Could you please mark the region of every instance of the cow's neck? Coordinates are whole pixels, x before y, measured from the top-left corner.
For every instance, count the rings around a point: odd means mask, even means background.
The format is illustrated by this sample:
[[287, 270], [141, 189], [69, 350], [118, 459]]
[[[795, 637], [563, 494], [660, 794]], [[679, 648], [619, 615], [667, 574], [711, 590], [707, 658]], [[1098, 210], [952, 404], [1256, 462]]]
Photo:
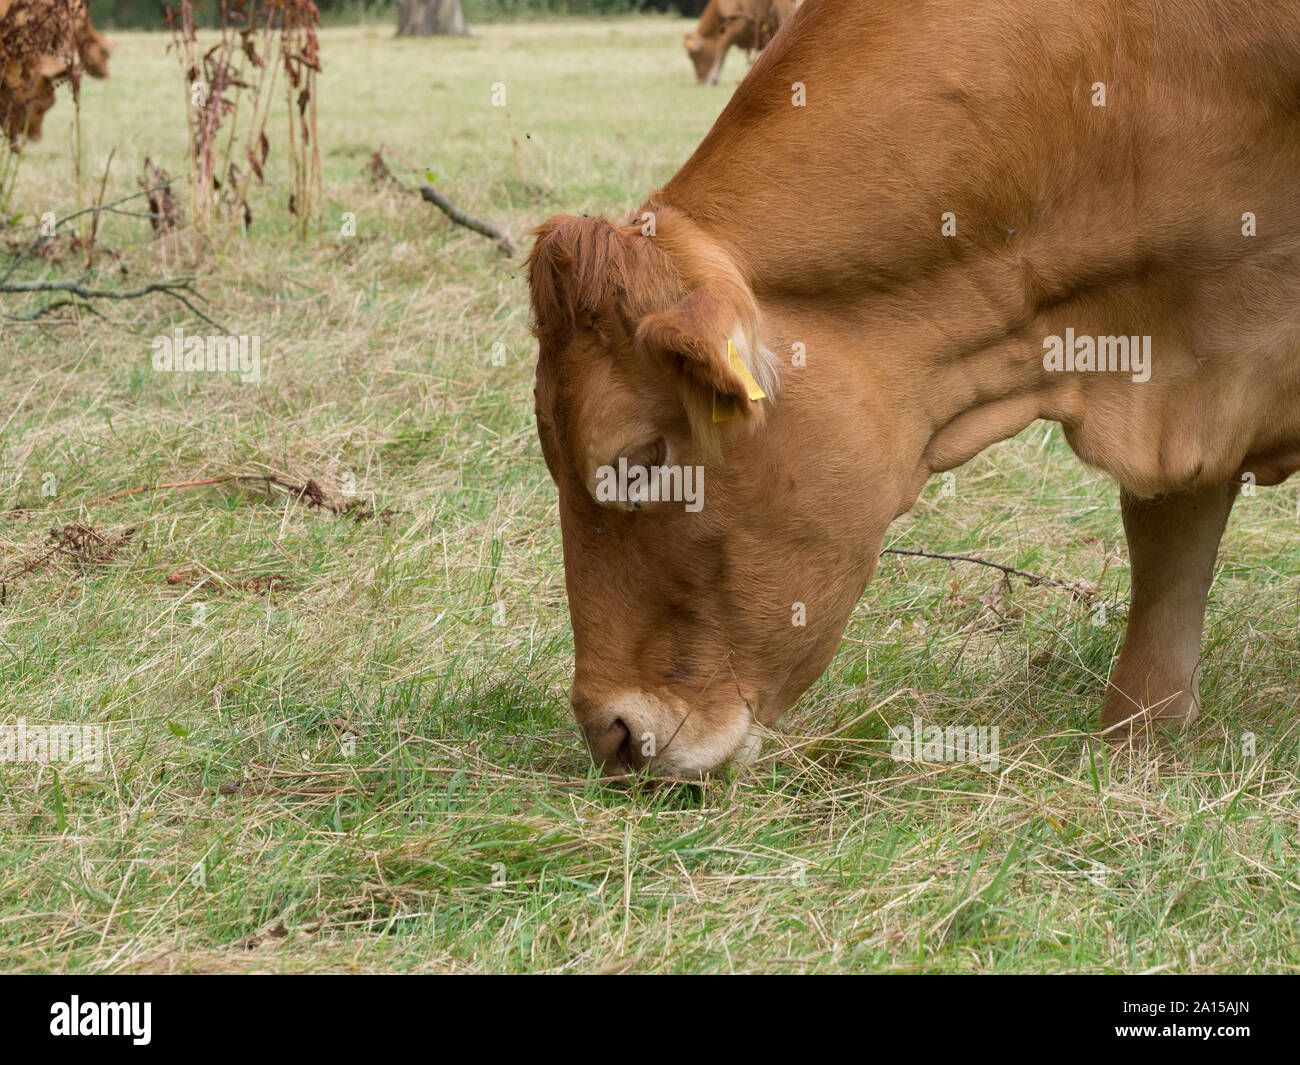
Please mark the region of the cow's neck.
[[[1297, 252], [1276, 236], [1300, 227], [1300, 207], [1285, 191], [1300, 162], [1300, 147], [1260, 132], [1290, 127], [1289, 89], [1221, 78], [1215, 65], [1178, 61], [1217, 47], [1195, 22], [1169, 21], [1158, 38], [1135, 23], [1121, 42], [1101, 15], [1052, 9], [1041, 18], [1094, 21], [1042, 33], [1044, 52], [1032, 65], [1010, 56], [955, 55], [942, 34], [927, 57], [902, 14], [896, 40], [876, 5], [805, 7], [799, 32], [776, 41], [689, 161], [656, 198], [724, 249], [750, 284], [765, 323], [765, 341], [787, 363], [784, 418], [817, 419], [832, 405], [868, 411], [908, 472], [899, 505], [908, 506], [931, 473], [951, 468], [1041, 418], [1060, 421], [1075, 452], [1139, 495], [1195, 488], [1263, 467], [1272, 480], [1300, 464], [1300, 376], [1288, 321], [1300, 299]], [[1077, 337], [1150, 337], [1156, 369], [1151, 382], [1136, 384], [1134, 373], [1045, 372], [1044, 344], [1071, 331]], [[1092, 105], [1083, 69], [1122, 92], [1160, 83], [1173, 103], [1158, 112], [1113, 100], [1109, 110]], [[825, 69], [835, 32], [850, 32], [888, 57]], [[1273, 239], [1242, 237], [1240, 213], [1256, 204], [1273, 215]], [[1232, 46], [1244, 54], [1276, 27], [1243, 23]], [[1277, 396], [1240, 395], [1252, 377], [1273, 381]], [[1207, 409], [1247, 412], [1236, 425], [1193, 415]], [[1179, 146], [1187, 140], [1216, 146], [1216, 153], [1189, 154]], [[873, 21], [870, 29], [832, 28], [833, 19]], [[796, 107], [787, 85], [805, 85], [806, 107]], [[791, 365], [794, 344], [806, 350], [806, 367]], [[1278, 115], [1259, 104], [1277, 97]]]
[[[763, 322], [762, 339], [784, 365], [776, 425], [809, 444], [808, 429], [838, 424], [837, 413], [859, 411], [867, 425], [842, 423], [832, 434], [840, 440], [865, 431], [873, 433], [878, 451], [889, 454], [893, 513], [908, 510], [931, 475], [958, 467], [989, 446], [1044, 418], [1082, 426], [1087, 405], [1087, 383], [1078, 377], [1042, 373], [1042, 349], [1035, 338], [1046, 329], [1039, 308], [1026, 306], [1022, 282], [994, 260], [953, 261], [926, 278], [896, 286], [864, 286], [860, 277], [826, 271], [826, 281], [814, 292], [781, 284], [789, 276], [791, 253], [774, 247], [761, 230], [749, 230], [747, 242], [735, 239], [743, 227], [703, 226], [693, 220], [691, 208], [655, 200], [669, 244], [695, 246], [693, 256], [673, 256], [679, 263], [723, 254], [749, 282]], [[693, 265], [687, 272], [691, 286], [708, 283], [708, 276]]]

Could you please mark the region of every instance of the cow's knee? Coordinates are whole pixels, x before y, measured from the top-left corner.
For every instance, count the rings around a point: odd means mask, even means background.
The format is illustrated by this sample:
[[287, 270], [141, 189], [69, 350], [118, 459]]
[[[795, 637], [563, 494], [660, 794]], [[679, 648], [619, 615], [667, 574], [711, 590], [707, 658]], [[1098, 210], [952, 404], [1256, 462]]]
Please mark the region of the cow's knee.
[[1124, 494], [1121, 501], [1130, 557], [1132, 590], [1127, 633], [1119, 658], [1109, 680], [1101, 717], [1107, 735], [1124, 740], [1143, 735], [1153, 727], [1187, 727], [1199, 713], [1198, 679], [1204, 616], [1219, 543], [1239, 486], [1232, 484], [1202, 492], [1143, 500]]

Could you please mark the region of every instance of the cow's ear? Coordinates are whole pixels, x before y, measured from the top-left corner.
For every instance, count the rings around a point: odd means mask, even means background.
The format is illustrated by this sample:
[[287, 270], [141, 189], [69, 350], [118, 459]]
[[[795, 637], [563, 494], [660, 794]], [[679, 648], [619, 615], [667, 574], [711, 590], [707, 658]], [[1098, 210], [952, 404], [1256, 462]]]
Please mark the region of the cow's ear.
[[775, 388], [775, 373], [767, 357], [720, 300], [703, 289], [691, 293], [670, 311], [648, 315], [641, 323], [635, 336], [638, 349], [646, 359], [665, 369], [675, 381], [696, 437], [703, 444], [716, 439], [720, 422], [739, 420], [757, 428], [765, 417], [765, 403]]
[[699, 52], [701, 47], [701, 40], [693, 33], [688, 33], [684, 38], [684, 45], [689, 54], [695, 54]]

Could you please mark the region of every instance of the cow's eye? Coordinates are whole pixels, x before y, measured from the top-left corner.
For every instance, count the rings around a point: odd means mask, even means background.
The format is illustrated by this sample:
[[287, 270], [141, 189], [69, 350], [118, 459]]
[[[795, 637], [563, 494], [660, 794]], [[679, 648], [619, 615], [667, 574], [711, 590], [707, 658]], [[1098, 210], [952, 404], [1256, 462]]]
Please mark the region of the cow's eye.
[[647, 506], [676, 501], [681, 493], [680, 476], [674, 477], [674, 468], [670, 466], [671, 452], [666, 440], [660, 437], [635, 446], [623, 448], [595, 470], [589, 485], [592, 496], [599, 503], [620, 510], [640, 510]]
[[665, 438], [659, 438], [631, 450], [624, 456], [629, 468], [638, 466], [648, 468], [656, 467], [664, 465], [667, 457], [667, 444]]

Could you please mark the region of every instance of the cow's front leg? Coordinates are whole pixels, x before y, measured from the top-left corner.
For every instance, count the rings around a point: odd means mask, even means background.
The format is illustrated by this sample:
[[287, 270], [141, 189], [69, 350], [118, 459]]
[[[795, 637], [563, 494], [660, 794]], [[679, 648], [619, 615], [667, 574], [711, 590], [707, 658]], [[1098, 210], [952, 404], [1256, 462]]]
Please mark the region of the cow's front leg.
[[1119, 659], [1111, 675], [1101, 716], [1107, 737], [1126, 739], [1147, 731], [1151, 725], [1184, 727], [1194, 721], [1199, 709], [1198, 682], [1203, 622], [1219, 543], [1239, 487], [1236, 483], [1201, 492], [1144, 500], [1122, 493], [1121, 502], [1131, 564], [1131, 599], [1127, 632]]
[[708, 79], [708, 84], [717, 85], [726, 55], [732, 46], [737, 44], [746, 29], [746, 24], [741, 20], [732, 20], [725, 27], [719, 41], [716, 60]]

